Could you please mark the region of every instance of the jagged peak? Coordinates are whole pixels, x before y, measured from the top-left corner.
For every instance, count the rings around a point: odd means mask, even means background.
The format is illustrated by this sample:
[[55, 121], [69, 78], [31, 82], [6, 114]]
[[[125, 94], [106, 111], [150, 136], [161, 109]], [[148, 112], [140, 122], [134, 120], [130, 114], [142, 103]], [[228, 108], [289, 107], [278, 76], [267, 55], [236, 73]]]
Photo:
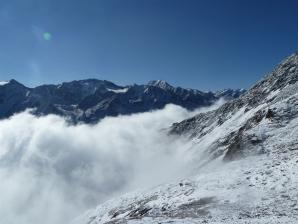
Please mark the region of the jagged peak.
[[7, 85], [5, 84], [10, 84], [14, 85], [25, 86], [19, 82], [18, 81], [14, 79], [10, 79], [10, 80], [5, 82], [4, 84]]
[[153, 86], [154, 86], [164, 89], [171, 89], [175, 87], [172, 86], [164, 80], [151, 80], [153, 81], [149, 81], [148, 84], [148, 85]]
[[14, 79], [11, 79], [10, 78], [9, 83], [20, 83], [18, 81]]
[[268, 93], [268, 92], [278, 90], [276, 89], [281, 89], [288, 85], [295, 84], [298, 80], [298, 53], [296, 52], [291, 55], [282, 61], [272, 72], [267, 75], [253, 86], [248, 92], [256, 91]]
[[[298, 69], [298, 52], [292, 54], [280, 62], [277, 67], [276, 67], [272, 73], [273, 73], [273, 76], [279, 76], [288, 75], [288, 71], [293, 71], [294, 68]], [[269, 76], [266, 77], [270, 77], [270, 74]]]

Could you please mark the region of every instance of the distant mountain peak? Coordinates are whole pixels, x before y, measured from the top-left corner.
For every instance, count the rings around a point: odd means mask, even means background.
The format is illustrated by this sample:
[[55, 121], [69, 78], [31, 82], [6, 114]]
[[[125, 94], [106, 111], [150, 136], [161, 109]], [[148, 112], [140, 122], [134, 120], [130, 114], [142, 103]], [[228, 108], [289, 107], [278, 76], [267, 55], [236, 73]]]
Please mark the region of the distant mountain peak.
[[[116, 116], [122, 114], [128, 114], [144, 112], [156, 109], [161, 109], [167, 104], [175, 104], [191, 110], [204, 106], [209, 106], [219, 99], [214, 93], [205, 93], [197, 90], [174, 87], [163, 80], [157, 80], [151, 81], [146, 85], [119, 86], [107, 80], [89, 79], [83, 80], [76, 80], [55, 85], [43, 85], [32, 88], [28, 88], [15, 80], [11, 80], [8, 85], [3, 87], [0, 84], [0, 97], [3, 96], [0, 100], [0, 118], [6, 118], [18, 112], [23, 111], [28, 108], [36, 108], [35, 114], [39, 115], [56, 114], [68, 117], [75, 122], [79, 122], [94, 123], [107, 116]], [[228, 100], [237, 97], [232, 90], [229, 93], [223, 92], [220, 97], [226, 97]]]
[[164, 89], [171, 89], [175, 87], [172, 86], [164, 80], [151, 80], [153, 81], [149, 81], [148, 84], [148, 85], [153, 86], [154, 86]]
[[8, 81], [2, 81], [2, 85], [9, 85], [7, 84], [11, 85], [15, 85], [25, 87], [25, 86], [16, 80], [15, 79], [11, 79]]

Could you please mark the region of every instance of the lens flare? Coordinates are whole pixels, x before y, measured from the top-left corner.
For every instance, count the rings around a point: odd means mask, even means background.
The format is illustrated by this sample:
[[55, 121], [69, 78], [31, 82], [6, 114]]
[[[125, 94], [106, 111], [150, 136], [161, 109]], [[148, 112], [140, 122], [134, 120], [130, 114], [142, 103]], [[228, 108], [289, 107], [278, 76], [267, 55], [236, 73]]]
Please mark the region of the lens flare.
[[44, 32], [46, 33], [43, 33], [43, 36], [44, 40], [49, 41], [52, 39], [52, 34], [48, 32]]

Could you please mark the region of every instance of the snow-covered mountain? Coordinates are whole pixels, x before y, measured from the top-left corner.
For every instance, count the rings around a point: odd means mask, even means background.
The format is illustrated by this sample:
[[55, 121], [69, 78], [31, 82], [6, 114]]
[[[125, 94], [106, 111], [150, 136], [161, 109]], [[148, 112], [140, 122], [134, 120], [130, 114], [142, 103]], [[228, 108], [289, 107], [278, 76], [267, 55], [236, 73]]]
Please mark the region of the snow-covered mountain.
[[[279, 65], [267, 76], [256, 84], [252, 88], [239, 98], [229, 102], [215, 110], [199, 114], [182, 122], [173, 124], [169, 131], [173, 135], [189, 137], [189, 144], [185, 155], [192, 166], [192, 174], [188, 177], [152, 188], [130, 193], [118, 198], [107, 201], [77, 219], [74, 223], [79, 224], [120, 223], [237, 223], [298, 223], [298, 64], [298, 53], [290, 56]], [[165, 88], [170, 88], [164, 83], [157, 82], [156, 84]]]
[[122, 114], [129, 114], [163, 108], [165, 105], [170, 103], [182, 106], [190, 110], [203, 106], [210, 105], [220, 98], [233, 99], [244, 93], [244, 90], [226, 90], [219, 93], [203, 92], [197, 90], [174, 87], [162, 80], [152, 81], [145, 85], [119, 86], [111, 82], [104, 80], [89, 79], [77, 81], [67, 82], [58, 85], [44, 85], [33, 88], [29, 88], [14, 80], [7, 82], [0, 82], [0, 118], [6, 118], [17, 112], [20, 112], [28, 108], [36, 108], [34, 113], [38, 115], [56, 114], [68, 117], [75, 122], [79, 122], [94, 123], [106, 116], [116, 116]]

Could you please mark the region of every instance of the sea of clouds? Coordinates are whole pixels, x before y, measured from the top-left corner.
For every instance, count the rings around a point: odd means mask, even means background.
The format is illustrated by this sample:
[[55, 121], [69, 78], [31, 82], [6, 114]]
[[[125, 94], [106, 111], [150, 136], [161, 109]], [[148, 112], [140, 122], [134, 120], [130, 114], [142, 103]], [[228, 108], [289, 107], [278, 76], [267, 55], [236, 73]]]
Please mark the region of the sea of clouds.
[[190, 117], [199, 112], [214, 109], [224, 102], [220, 101], [211, 107], [190, 112], [178, 106], [168, 105], [163, 109], [150, 112], [104, 119], [94, 125], [81, 124], [75, 125], [69, 125], [62, 117], [51, 115], [40, 117], [36, 117], [28, 111], [17, 114], [10, 118], [0, 121], [0, 223], [11, 224], [57, 224], [68, 223], [77, 216], [81, 215], [85, 210], [93, 207], [97, 204], [122, 193], [139, 188], [148, 187], [187, 175], [190, 169], [187, 154], [190, 143], [186, 138], [168, 135], [167, 131], [171, 124]]

